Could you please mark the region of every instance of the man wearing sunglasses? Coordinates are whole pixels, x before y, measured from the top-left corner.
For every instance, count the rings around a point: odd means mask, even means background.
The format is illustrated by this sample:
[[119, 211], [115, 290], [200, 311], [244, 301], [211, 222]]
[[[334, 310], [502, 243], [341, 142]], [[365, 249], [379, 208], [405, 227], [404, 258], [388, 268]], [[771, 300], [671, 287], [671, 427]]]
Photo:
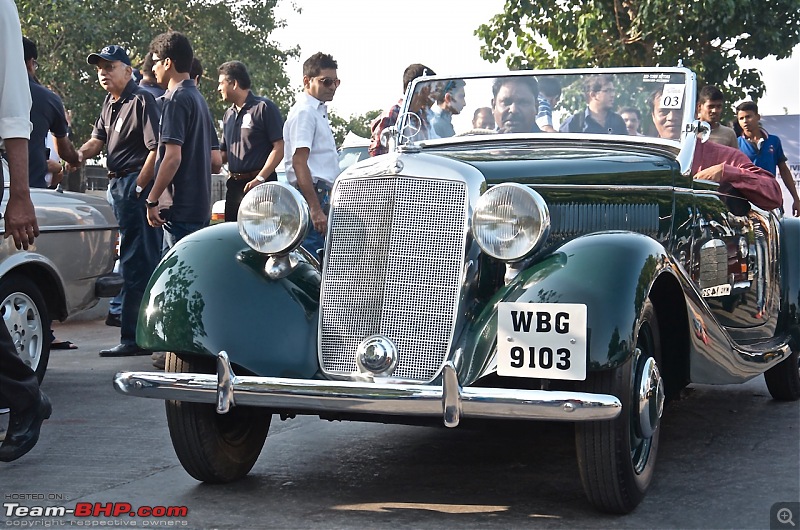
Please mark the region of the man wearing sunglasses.
[[303, 76], [304, 91], [298, 95], [295, 105], [291, 108], [283, 128], [285, 168], [288, 182], [298, 188], [305, 198], [309, 206], [312, 225], [303, 244], [303, 248], [316, 255], [324, 246], [324, 239], [327, 229], [330, 190], [339, 171], [338, 156], [335, 142], [328, 119], [328, 112], [325, 103], [332, 100], [340, 83], [337, 74], [338, 65], [332, 56], [319, 52], [304, 61]]

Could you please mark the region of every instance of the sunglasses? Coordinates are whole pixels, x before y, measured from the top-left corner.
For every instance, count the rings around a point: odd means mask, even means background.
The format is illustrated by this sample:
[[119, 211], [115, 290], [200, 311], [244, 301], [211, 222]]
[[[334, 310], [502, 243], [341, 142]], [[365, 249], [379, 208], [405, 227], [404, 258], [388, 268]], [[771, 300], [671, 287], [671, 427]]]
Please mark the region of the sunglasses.
[[334, 86], [337, 87], [340, 85], [341, 81], [339, 78], [334, 79], [326, 77], [322, 77], [324, 78], [317, 78], [322, 85], [326, 88], [330, 88]]

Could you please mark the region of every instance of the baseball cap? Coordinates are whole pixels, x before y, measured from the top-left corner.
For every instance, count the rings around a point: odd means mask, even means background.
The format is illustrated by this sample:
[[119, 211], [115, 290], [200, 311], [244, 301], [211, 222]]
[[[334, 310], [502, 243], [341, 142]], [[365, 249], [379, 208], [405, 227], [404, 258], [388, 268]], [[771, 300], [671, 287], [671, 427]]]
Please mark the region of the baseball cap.
[[125, 49], [117, 45], [110, 45], [105, 47], [99, 52], [90, 54], [87, 58], [87, 63], [92, 65], [96, 64], [101, 58], [109, 61], [120, 61], [127, 65], [131, 66], [131, 62]]

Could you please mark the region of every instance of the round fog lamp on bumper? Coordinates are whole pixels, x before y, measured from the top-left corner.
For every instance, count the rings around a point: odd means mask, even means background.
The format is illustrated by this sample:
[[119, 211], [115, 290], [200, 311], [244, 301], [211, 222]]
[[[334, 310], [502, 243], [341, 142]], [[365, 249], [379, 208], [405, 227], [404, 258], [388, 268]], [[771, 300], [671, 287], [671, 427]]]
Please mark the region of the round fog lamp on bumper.
[[283, 254], [294, 250], [305, 238], [308, 230], [310, 217], [309, 210], [304, 198], [293, 186], [280, 182], [270, 182], [257, 186], [245, 195], [238, 210], [238, 230], [245, 242], [254, 249], [265, 254]]
[[474, 238], [482, 250], [492, 257], [505, 261], [517, 261], [531, 254], [546, 238], [550, 224], [549, 210], [544, 200], [537, 192], [523, 185], [512, 183], [507, 183], [492, 187], [479, 199], [472, 217], [472, 230]]

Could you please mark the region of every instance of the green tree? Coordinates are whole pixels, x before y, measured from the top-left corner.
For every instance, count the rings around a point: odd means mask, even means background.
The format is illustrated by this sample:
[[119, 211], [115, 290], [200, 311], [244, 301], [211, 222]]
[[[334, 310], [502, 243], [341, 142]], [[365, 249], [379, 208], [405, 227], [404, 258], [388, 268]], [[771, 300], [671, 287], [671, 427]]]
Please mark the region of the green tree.
[[623, 0], [506, 0], [503, 13], [497, 14], [486, 24], [481, 25], [475, 32], [484, 42], [481, 52], [483, 58], [497, 63], [503, 56], [511, 69], [634, 66], [675, 66], [680, 61], [698, 75], [698, 85], [714, 84], [725, 88], [729, 102], [750, 96], [756, 102], [764, 93], [765, 89], [759, 71], [752, 69], [741, 70], [735, 61], [740, 58], [761, 59], [773, 54], [780, 59], [789, 56], [793, 47], [800, 41], [800, 0], [764, 0], [757, 2], [730, 0], [645, 0], [641, 1]]
[[94, 69], [85, 63], [87, 55], [109, 44], [119, 44], [127, 49], [135, 67], [143, 62], [151, 39], [161, 32], [173, 30], [186, 34], [206, 72], [200, 88], [217, 120], [221, 119], [225, 107], [216, 92], [218, 65], [229, 60], [240, 60], [247, 64], [255, 93], [269, 97], [286, 113], [292, 102], [292, 93], [284, 66], [288, 58], [298, 56], [297, 47], [284, 50], [268, 38], [274, 29], [284, 26], [285, 21], [276, 19], [273, 12], [278, 0], [253, 0], [243, 1], [221, 0], [142, 0], [134, 2], [119, 0], [17, 0], [24, 35], [38, 43], [40, 68], [37, 73], [41, 82], [59, 94], [72, 114], [72, 127], [79, 143], [88, 139], [93, 124], [98, 115], [105, 93], [98, 83]]
[[333, 112], [329, 112], [329, 120], [334, 136], [337, 145], [341, 145], [349, 130], [362, 137], [369, 138], [371, 135], [370, 123], [383, 112], [379, 109], [366, 112], [365, 114], [359, 115], [351, 115], [349, 119], [342, 118]]

